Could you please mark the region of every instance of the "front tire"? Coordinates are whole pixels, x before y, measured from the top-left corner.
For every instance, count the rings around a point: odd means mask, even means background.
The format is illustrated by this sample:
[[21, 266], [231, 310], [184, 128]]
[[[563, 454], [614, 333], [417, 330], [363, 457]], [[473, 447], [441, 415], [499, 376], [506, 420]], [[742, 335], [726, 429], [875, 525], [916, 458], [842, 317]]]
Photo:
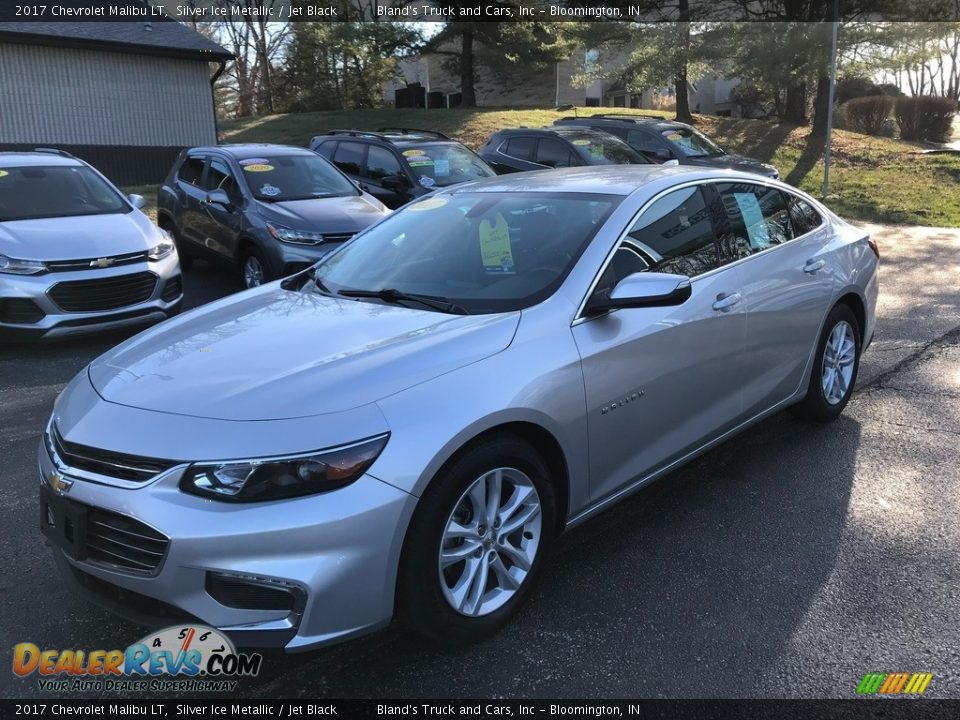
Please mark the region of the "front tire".
[[814, 364], [806, 397], [791, 410], [795, 415], [804, 419], [820, 422], [830, 422], [839, 417], [851, 397], [857, 376], [862, 345], [862, 330], [853, 311], [846, 304], [838, 304], [829, 314], [817, 346]]
[[257, 247], [250, 245], [245, 248], [242, 254], [240, 264], [241, 275], [244, 286], [248, 289], [257, 287], [273, 279], [269, 266], [263, 254]]
[[398, 601], [401, 614], [416, 631], [435, 642], [452, 646], [474, 642], [492, 634], [505, 625], [531, 594], [553, 539], [556, 525], [554, 493], [546, 463], [532, 447], [517, 438], [499, 437], [472, 447], [441, 472], [422, 496], [406, 538], [400, 566]]

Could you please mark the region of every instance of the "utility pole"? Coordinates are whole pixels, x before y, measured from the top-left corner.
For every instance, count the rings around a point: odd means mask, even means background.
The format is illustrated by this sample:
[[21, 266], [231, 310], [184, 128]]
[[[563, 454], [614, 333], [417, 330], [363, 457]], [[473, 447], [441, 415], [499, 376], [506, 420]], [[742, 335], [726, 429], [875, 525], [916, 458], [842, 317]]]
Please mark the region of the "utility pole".
[[825, 148], [824, 153], [824, 173], [822, 189], [822, 198], [826, 198], [829, 192], [829, 177], [831, 161], [832, 124], [837, 68], [837, 41], [839, 18], [839, 0], [834, 0], [833, 7], [833, 14], [830, 71], [829, 97], [827, 111]]

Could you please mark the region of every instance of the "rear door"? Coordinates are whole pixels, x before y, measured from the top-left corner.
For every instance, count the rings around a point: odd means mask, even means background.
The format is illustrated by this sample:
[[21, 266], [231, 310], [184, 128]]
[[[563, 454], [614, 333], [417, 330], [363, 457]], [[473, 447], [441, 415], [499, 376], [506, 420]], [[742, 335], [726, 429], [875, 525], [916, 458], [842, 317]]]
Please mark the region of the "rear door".
[[628, 230], [597, 282], [597, 289], [612, 288], [619, 280], [634, 272], [654, 271], [684, 275], [691, 279], [692, 296], [679, 306], [623, 309], [599, 316], [579, 319], [571, 328], [581, 356], [587, 401], [592, 499], [598, 500], [675, 461], [736, 425], [741, 413], [741, 365], [744, 349], [746, 326], [738, 267], [720, 262], [712, 216], [716, 209], [698, 185], [672, 191], [651, 204]]
[[206, 156], [202, 154], [189, 154], [178, 169], [175, 181], [175, 189], [179, 211], [175, 220], [181, 236], [185, 240], [195, 247], [203, 247], [203, 218], [201, 211], [206, 192], [202, 186], [202, 182], [206, 163]]
[[577, 166], [581, 164], [578, 158], [575, 158], [573, 154], [565, 142], [558, 139], [550, 138], [540, 138], [534, 159], [535, 162], [541, 165], [552, 168], [560, 168]]
[[368, 144], [351, 140], [341, 140], [330, 158], [336, 166], [358, 184], [363, 181], [363, 169], [366, 163], [366, 157]]
[[[749, 417], [764, 411], [794, 394], [799, 388], [833, 294], [835, 277], [831, 269], [829, 227], [815, 209], [803, 199], [772, 186], [739, 181], [715, 184], [724, 212], [724, 222], [719, 232], [721, 248], [733, 260], [742, 260], [743, 296], [747, 318], [747, 337], [744, 358], [744, 413]], [[792, 219], [789, 205], [798, 206], [798, 221]], [[799, 218], [802, 209], [806, 220]]]
[[413, 198], [409, 191], [412, 183], [394, 151], [384, 147], [375, 145], [369, 145], [364, 170], [364, 176], [360, 184], [362, 189], [375, 197], [388, 207], [396, 209]]

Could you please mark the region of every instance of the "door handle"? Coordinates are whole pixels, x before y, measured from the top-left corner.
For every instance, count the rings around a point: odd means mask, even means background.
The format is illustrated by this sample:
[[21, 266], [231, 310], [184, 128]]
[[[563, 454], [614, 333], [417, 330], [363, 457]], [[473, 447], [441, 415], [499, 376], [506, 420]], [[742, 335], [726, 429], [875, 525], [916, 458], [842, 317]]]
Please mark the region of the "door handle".
[[717, 297], [716, 301], [712, 304], [713, 310], [726, 311], [741, 301], [741, 296], [739, 292], [735, 292], [733, 293], [720, 293]]
[[824, 267], [826, 263], [824, 259], [809, 259], [806, 263], [803, 269], [804, 273], [813, 274]]

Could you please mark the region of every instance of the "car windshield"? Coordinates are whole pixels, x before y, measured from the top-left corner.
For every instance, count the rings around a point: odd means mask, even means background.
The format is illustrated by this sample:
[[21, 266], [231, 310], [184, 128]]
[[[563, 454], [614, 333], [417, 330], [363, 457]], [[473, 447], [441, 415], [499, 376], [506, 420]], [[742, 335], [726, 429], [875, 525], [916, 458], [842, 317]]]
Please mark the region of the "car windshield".
[[466, 147], [452, 143], [443, 144], [423, 144], [401, 150], [408, 164], [423, 186], [430, 187], [436, 186], [444, 187], [495, 175], [494, 171], [481, 159]]
[[329, 293], [386, 290], [441, 299], [474, 314], [520, 310], [546, 299], [557, 289], [584, 248], [622, 198], [612, 195], [572, 193], [464, 193], [425, 198], [400, 210], [321, 261], [316, 270], [316, 277]]
[[589, 165], [634, 164], [646, 164], [649, 162], [625, 142], [615, 137], [600, 133], [592, 134], [566, 136], [580, 157]]
[[0, 221], [123, 213], [131, 212], [132, 208], [118, 192], [95, 171], [83, 165], [26, 166], [4, 167], [0, 159]]
[[357, 187], [325, 159], [317, 155], [268, 155], [238, 160], [242, 173], [252, 194], [259, 200], [271, 202], [359, 195]]
[[691, 128], [675, 128], [663, 132], [663, 137], [676, 148], [680, 150], [686, 157], [699, 157], [723, 155], [724, 151], [712, 141], [701, 133]]

